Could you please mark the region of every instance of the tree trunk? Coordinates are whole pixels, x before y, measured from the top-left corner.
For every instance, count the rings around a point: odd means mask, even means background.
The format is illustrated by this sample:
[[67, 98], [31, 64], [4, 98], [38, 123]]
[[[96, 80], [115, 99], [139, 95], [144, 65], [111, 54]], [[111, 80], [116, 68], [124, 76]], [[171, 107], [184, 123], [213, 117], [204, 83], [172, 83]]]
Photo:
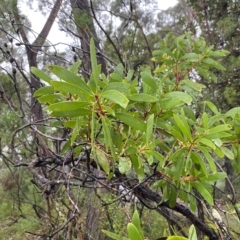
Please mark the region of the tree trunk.
[[83, 65], [84, 69], [88, 75], [91, 73], [90, 49], [90, 39], [93, 38], [94, 40], [97, 52], [97, 59], [99, 64], [101, 64], [102, 68], [102, 72], [107, 76], [107, 72], [106, 65], [100, 50], [100, 45], [97, 36], [93, 21], [93, 18], [91, 14], [91, 8], [90, 8], [88, 0], [70, 0], [73, 14], [74, 21], [76, 25], [77, 30], [77, 34], [78, 34], [80, 39], [82, 52]]
[[[18, 8], [18, 4], [17, 0], [14, 0], [12, 4], [14, 16], [16, 22], [19, 27], [19, 35], [20, 33], [22, 39], [25, 46], [26, 51], [28, 60], [29, 68], [33, 67], [37, 67], [37, 58], [38, 52], [42, 50], [41, 49], [50, 31], [59, 11], [62, 3], [62, 0], [56, 0], [56, 1], [46, 22], [40, 33], [37, 37], [32, 44], [30, 44], [26, 33], [23, 27], [24, 25], [22, 24]], [[41, 84], [38, 78], [32, 74], [31, 75], [30, 81], [31, 97], [31, 117], [33, 121], [39, 120], [43, 119], [43, 115], [42, 108], [40, 104], [33, 95], [36, 90], [41, 87]]]

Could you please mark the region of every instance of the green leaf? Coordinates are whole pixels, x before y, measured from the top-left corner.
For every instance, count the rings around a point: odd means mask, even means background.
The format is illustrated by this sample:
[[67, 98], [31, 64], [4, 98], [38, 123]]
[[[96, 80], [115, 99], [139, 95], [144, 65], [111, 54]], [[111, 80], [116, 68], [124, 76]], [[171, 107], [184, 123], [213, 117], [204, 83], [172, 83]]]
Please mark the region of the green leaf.
[[192, 97], [186, 93], [182, 92], [174, 91], [176, 92], [170, 92], [165, 94], [164, 97], [165, 98], [170, 98], [177, 99], [185, 103], [190, 104], [192, 101]]
[[185, 120], [184, 124], [183, 122], [177, 115], [173, 114], [173, 119], [174, 117], [175, 122], [180, 130], [183, 134], [183, 135], [187, 137], [187, 138], [191, 143], [192, 139], [192, 136], [190, 130], [190, 128], [187, 122]]
[[120, 173], [124, 174], [131, 169], [131, 165], [132, 165], [130, 160], [129, 159], [124, 157], [120, 157], [119, 160], [119, 169]]
[[140, 234], [142, 238], [144, 238], [143, 233], [141, 228], [140, 219], [139, 215], [137, 210], [135, 210], [133, 215], [132, 218], [132, 222], [137, 229]]
[[191, 154], [191, 158], [194, 163], [200, 165], [201, 167], [202, 168], [198, 170], [203, 173], [203, 174], [207, 176], [208, 175], [207, 173], [207, 169], [205, 163], [200, 155], [196, 152], [193, 152], [192, 150]]
[[240, 172], [240, 149], [238, 146], [237, 148], [237, 152], [234, 164], [233, 163], [234, 169], [238, 175]]
[[100, 95], [100, 97], [108, 99], [120, 105], [121, 107], [126, 108], [128, 104], [129, 100], [121, 93], [115, 90], [107, 90], [109, 91], [102, 92]]
[[214, 150], [214, 151], [217, 155], [219, 158], [223, 158], [224, 156], [224, 155], [220, 149], [221, 148], [216, 147]]
[[198, 149], [200, 149], [207, 161], [209, 165], [209, 166], [213, 173], [216, 173], [217, 170], [216, 167], [214, 160], [210, 154], [209, 153], [208, 149], [205, 149], [207, 148], [201, 146], [197, 146]]
[[198, 138], [196, 142], [199, 142], [205, 145], [206, 146], [211, 147], [209, 148], [215, 149], [216, 147], [214, 143], [210, 140], [205, 138], [199, 138], [199, 140]]
[[188, 61], [193, 62], [197, 62], [203, 57], [199, 54], [193, 53], [189, 53], [185, 54], [182, 58], [181, 56], [181, 60], [187, 59]]
[[214, 116], [209, 119], [207, 128], [211, 128], [215, 123], [218, 125], [220, 124], [220, 122], [224, 123], [224, 119], [223, 115], [216, 115]]
[[229, 51], [225, 50], [215, 50], [217, 51], [212, 51], [207, 55], [210, 57], [223, 57], [227, 55], [228, 53], [229, 55]]
[[147, 121], [147, 126], [146, 133], [145, 137], [146, 135], [146, 144], [149, 144], [151, 138], [153, 133], [154, 116], [154, 115], [153, 113], [152, 115], [150, 115]]
[[226, 70], [226, 68], [224, 67], [216, 61], [210, 58], [205, 58], [201, 61], [204, 63], [210, 66], [211, 67], [218, 68], [216, 69], [222, 70]]
[[129, 238], [132, 240], [144, 240], [142, 236], [141, 236], [139, 232], [133, 223], [128, 223], [127, 227], [128, 233]]
[[213, 174], [209, 174], [208, 176], [201, 177], [200, 180], [203, 181], [211, 181], [215, 182], [219, 180], [224, 179], [228, 176], [227, 175], [225, 172], [217, 172]]
[[106, 147], [106, 149], [110, 148], [111, 152], [111, 154], [113, 158], [116, 162], [117, 159], [116, 158], [115, 149], [113, 143], [112, 136], [111, 138], [111, 133], [110, 128], [111, 130], [111, 124], [110, 120], [106, 117], [101, 117], [103, 129], [104, 134], [104, 138]]
[[220, 113], [217, 108], [212, 102], [206, 101], [203, 103], [207, 104], [207, 105], [211, 110], [214, 114], [219, 115]]
[[186, 201], [187, 204], [189, 201], [190, 205], [190, 209], [193, 211], [191, 212], [196, 212], [197, 210], [197, 204], [195, 196], [193, 196], [189, 194], [188, 199], [189, 199], [187, 203]]
[[74, 127], [76, 123], [76, 121], [74, 120], [70, 120], [65, 122], [64, 121], [64, 126], [68, 128], [74, 128]]
[[206, 129], [208, 129], [208, 122], [209, 122], [208, 118], [208, 114], [205, 112], [204, 111], [202, 115], [202, 119], [203, 127]]
[[141, 93], [137, 94], [129, 95], [128, 98], [129, 99], [133, 101], [140, 102], [155, 102], [159, 101], [159, 99], [153, 96], [143, 93]]
[[141, 181], [143, 180], [145, 176], [144, 174], [144, 170], [140, 160], [139, 159], [136, 155], [130, 155], [130, 156], [132, 163], [133, 166], [135, 171], [137, 174], [139, 180]]
[[78, 61], [76, 62], [71, 66], [69, 70], [75, 74], [78, 74], [79, 68], [82, 62], [83, 61]]
[[122, 151], [123, 143], [123, 141], [122, 136], [120, 132], [116, 130], [112, 130], [111, 132], [111, 136], [114, 144], [117, 148], [119, 151], [120, 152]]
[[232, 137], [232, 134], [230, 133], [223, 132], [219, 132], [217, 133], [207, 134], [203, 136], [206, 138], [212, 140], [225, 138]]
[[107, 84], [105, 88], [104, 87], [103, 92], [105, 92], [109, 90], [115, 90], [119, 92], [127, 94], [125, 93], [127, 93], [129, 88], [130, 88], [130, 84], [121, 82], [112, 82], [108, 84]]
[[115, 73], [121, 77], [122, 79], [124, 75], [124, 68], [122, 64], [118, 64], [114, 69], [114, 73]]
[[90, 105], [90, 103], [88, 102], [79, 102], [75, 101], [77, 102], [66, 101], [62, 101], [62, 102], [55, 103], [50, 105], [51, 106], [46, 107], [45, 109], [49, 111], [70, 111], [74, 110], [81, 109], [84, 107], [89, 107]]
[[234, 118], [236, 114], [240, 114], [240, 107], [236, 107], [234, 108], [233, 108], [226, 113], [225, 115], [228, 117]]
[[147, 131], [146, 130], [146, 123], [139, 119], [134, 117], [134, 116], [131, 115], [126, 113], [117, 113], [115, 114], [117, 119], [118, 119], [127, 125], [133, 128], [134, 129], [141, 130], [143, 132]]
[[75, 141], [78, 134], [81, 126], [80, 123], [80, 118], [78, 118], [80, 117], [76, 118], [76, 123], [74, 127], [73, 131], [71, 135], [71, 139], [70, 141], [71, 147]]
[[201, 92], [203, 88], [206, 88], [206, 86], [202, 84], [196, 83], [198, 82], [194, 82], [191, 80], [183, 80], [180, 82], [182, 86], [182, 84], [184, 84], [189, 87], [197, 91]]
[[45, 86], [41, 88], [39, 88], [39, 89], [35, 91], [34, 96], [35, 97], [45, 95], [51, 94], [55, 91], [54, 90], [52, 86]]
[[122, 80], [121, 76], [119, 76], [116, 72], [115, 74], [114, 72], [110, 74], [110, 81], [113, 82], [122, 82]]
[[167, 237], [167, 240], [189, 240], [187, 238], [179, 236], [171, 236]]
[[99, 75], [97, 63], [96, 52], [94, 41], [93, 37], [92, 39], [91, 37], [90, 44], [90, 55], [91, 59], [92, 73], [94, 81], [96, 86], [98, 85], [98, 81]]
[[96, 148], [95, 147], [95, 152], [97, 159], [97, 161], [102, 168], [105, 172], [106, 173], [109, 175], [110, 169], [109, 161], [108, 160], [105, 153]]
[[152, 151], [152, 153], [151, 153], [153, 157], [155, 157], [157, 161], [159, 161], [160, 164], [162, 164], [164, 160], [164, 156], [158, 152], [156, 151]]
[[111, 232], [106, 230], [103, 230], [101, 231], [109, 237], [116, 240], [129, 240], [129, 238], [122, 237], [122, 236]]
[[176, 204], [177, 196], [177, 192], [175, 187], [173, 186], [172, 185], [170, 194], [169, 199], [169, 204], [170, 208], [173, 208]]
[[191, 240], [198, 240], [196, 230], [194, 226], [195, 225], [191, 225], [189, 231], [189, 235], [188, 239]]
[[[78, 90], [79, 88], [82, 93], [83, 91], [88, 94], [91, 93], [91, 90], [84, 80], [72, 72], [62, 67], [54, 65], [50, 65], [46, 67], [53, 73], [58, 77], [68, 83], [78, 87]], [[52, 81], [50, 83], [52, 86]]]
[[[74, 94], [81, 95], [82, 92], [87, 93], [81, 89], [83, 88], [81, 88], [73, 84], [67, 82], [57, 81], [52, 80], [50, 83], [54, 88], [55, 91], [59, 91], [65, 93], [69, 93], [73, 95]], [[90, 96], [90, 92], [86, 95]]]
[[198, 190], [198, 191], [207, 202], [211, 205], [213, 205], [214, 201], [213, 203], [213, 199], [211, 193], [209, 193], [209, 192], [201, 183], [197, 182], [191, 182], [191, 184], [194, 188]]
[[50, 95], [45, 95], [40, 97], [37, 99], [39, 103], [47, 103], [51, 104], [55, 102], [58, 102], [60, 100], [65, 100], [65, 97], [63, 95], [59, 94], [48, 94]]
[[150, 74], [146, 72], [142, 72], [141, 75], [143, 82], [144, 82], [150, 87], [155, 90], [159, 89], [158, 88], [156, 81]]
[[207, 131], [207, 134], [217, 133], [231, 130], [231, 128], [232, 128], [230, 124], [222, 124], [220, 125], [210, 129], [211, 130]]
[[170, 160], [175, 160], [173, 161], [177, 160], [175, 161], [182, 160], [182, 156], [185, 152], [186, 151], [186, 147], [182, 147], [184, 148], [177, 149], [172, 155], [171, 153]]
[[179, 130], [168, 124], [166, 126], [168, 131], [169, 131], [171, 135], [175, 137], [175, 138], [183, 143], [186, 143], [186, 141], [182, 135], [180, 131], [181, 130]]
[[31, 67], [31, 71], [35, 76], [48, 83], [50, 83], [51, 79], [52, 81], [51, 77], [44, 72], [35, 67]]
[[86, 116], [91, 114], [92, 112], [93, 111], [86, 109], [82, 108], [80, 109], [69, 111], [56, 111], [51, 113], [50, 115], [54, 117], [65, 117], [69, 118], [81, 116]]
[[231, 160], [234, 160], [235, 157], [233, 151], [229, 150], [227, 147], [221, 146], [220, 148], [224, 155]]

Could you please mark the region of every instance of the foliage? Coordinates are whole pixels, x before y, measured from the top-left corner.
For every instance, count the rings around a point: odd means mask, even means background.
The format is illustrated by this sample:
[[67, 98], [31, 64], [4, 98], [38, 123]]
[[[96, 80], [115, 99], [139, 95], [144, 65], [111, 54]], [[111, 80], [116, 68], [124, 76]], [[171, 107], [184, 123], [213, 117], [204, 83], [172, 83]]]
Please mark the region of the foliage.
[[[145, 239], [143, 233], [140, 220], [139, 214], [138, 213], [136, 209], [133, 215], [131, 222], [127, 224], [128, 237], [130, 238], [126, 238], [120, 235], [104, 230], [102, 230], [105, 234], [113, 239], [118, 240], [143, 240]], [[195, 229], [193, 225], [192, 225], [189, 230], [189, 240], [197, 240], [196, 230]], [[173, 240], [187, 240], [187, 238], [179, 236], [167, 236], [169, 237], [164, 237], [158, 239]]]
[[[238, 109], [234, 109], [225, 114], [221, 114], [213, 103], [206, 101], [204, 105], [204, 112], [196, 117], [196, 102], [201, 93], [204, 86], [196, 82], [199, 76], [203, 75], [210, 81], [216, 81], [215, 76], [208, 70], [214, 68], [224, 71], [224, 67], [212, 58], [225, 56], [227, 52], [222, 50], [214, 51], [212, 47], [207, 46], [203, 39], [193, 39], [188, 33], [178, 37], [171, 35], [167, 36], [165, 40], [153, 54], [153, 59], [158, 65], [153, 74], [148, 67], [142, 70], [140, 81], [133, 77], [132, 71], [125, 74], [122, 66], [118, 65], [108, 78], [99, 72], [101, 68], [97, 64], [93, 40], [90, 45], [91, 53], [92, 74], [87, 84], [82, 77], [74, 73], [75, 65], [68, 70], [54, 65], [47, 66], [48, 70], [58, 77], [58, 80], [53, 80], [43, 72], [35, 68], [31, 68], [33, 73], [49, 84], [35, 92], [35, 95], [41, 103], [48, 103], [46, 109], [50, 115], [61, 119], [63, 125], [72, 129], [71, 137], [68, 144], [74, 147], [86, 144], [91, 151], [91, 159], [97, 162], [99, 168], [103, 169], [111, 180], [116, 168], [123, 174], [136, 176], [140, 182], [153, 175], [157, 176], [151, 186], [157, 192], [162, 189], [163, 196], [162, 201], [169, 202], [170, 207], [174, 207], [178, 198], [191, 205], [192, 212], [197, 210], [197, 198], [193, 195], [197, 191], [209, 205], [213, 205], [212, 189], [213, 183], [226, 177], [225, 172], [218, 172], [214, 159], [215, 155], [221, 158], [225, 156], [234, 161], [236, 153], [232, 151], [238, 143], [237, 128], [233, 126], [238, 117]], [[129, 229], [135, 228], [130, 224]]]
[[[199, 30], [199, 34], [205, 38], [208, 42], [214, 46], [214, 49], [225, 49], [229, 51], [229, 54], [222, 60], [222, 64], [228, 69], [224, 73], [214, 70], [213, 71], [216, 75], [218, 79], [218, 83], [212, 84], [207, 84], [208, 88], [205, 96], [209, 99], [221, 109], [225, 111], [229, 110], [231, 108], [239, 106], [239, 91], [234, 92], [232, 89], [238, 89], [239, 85], [239, 72], [238, 68], [239, 64], [239, 21], [238, 19], [240, 2], [231, 0], [229, 1], [205, 1], [187, 0], [187, 2], [195, 12], [195, 25]], [[204, 76], [200, 81], [205, 82]]]
[[[20, 1], [2, 1], [0, 35], [2, 42], [0, 49], [1, 55], [0, 106], [2, 110], [0, 121], [1, 130], [0, 159], [1, 170], [0, 191], [2, 197], [0, 205], [2, 216], [0, 222], [3, 239], [8, 234], [17, 239], [27, 238], [76, 239], [107, 239], [99, 230], [104, 229], [126, 237], [124, 227], [132, 214], [131, 202], [136, 202], [139, 208], [144, 236], [152, 239], [170, 235], [188, 236], [189, 220], [198, 230], [198, 239], [204, 239], [206, 234], [210, 239], [229, 238], [238, 238], [238, 229], [232, 227], [240, 217], [237, 192], [234, 188], [238, 181], [232, 181], [233, 169], [228, 170], [228, 166], [233, 166], [237, 175], [239, 171], [239, 108], [229, 109], [238, 105], [238, 10], [238, 1], [186, 1], [192, 5], [188, 7], [185, 0], [178, 1], [176, 6], [166, 11], [159, 11], [156, 1], [143, 0], [120, 1], [116, 0], [104, 1], [81, 0], [29, 1], [32, 7], [48, 16], [40, 34], [31, 30], [29, 19], [21, 14], [21, 10], [28, 13]], [[47, 40], [50, 29], [57, 16], [60, 31], [65, 31], [69, 41], [62, 44], [65, 39], [54, 38], [54, 45]], [[226, 209], [225, 223], [216, 218], [218, 209]], [[220, 191], [226, 178], [225, 188], [232, 194], [224, 196]], [[48, 66], [47, 74], [37, 69], [47, 64], [54, 64]], [[90, 58], [90, 40], [93, 36], [97, 55], [92, 42]], [[204, 36], [208, 44], [214, 44], [210, 48], [198, 35]], [[192, 34], [178, 36], [188, 29]], [[167, 33], [173, 31], [177, 36], [170, 34], [163, 40]], [[26, 69], [33, 65], [32, 74]], [[46, 112], [42, 111], [42, 106], [46, 106]], [[227, 178], [223, 170], [227, 168]], [[130, 223], [129, 229], [135, 229]]]

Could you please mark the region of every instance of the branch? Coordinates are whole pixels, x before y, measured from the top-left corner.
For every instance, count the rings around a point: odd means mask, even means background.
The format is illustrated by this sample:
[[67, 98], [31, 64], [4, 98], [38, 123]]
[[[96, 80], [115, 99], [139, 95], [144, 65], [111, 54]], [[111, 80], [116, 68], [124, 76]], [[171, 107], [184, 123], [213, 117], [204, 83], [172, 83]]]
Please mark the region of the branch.
[[33, 45], [38, 45], [38, 47], [44, 46], [43, 45], [49, 33], [56, 18], [59, 10], [61, 6], [62, 2], [62, 0], [56, 0], [56, 1], [47, 20], [42, 30], [38, 36], [33, 43]]

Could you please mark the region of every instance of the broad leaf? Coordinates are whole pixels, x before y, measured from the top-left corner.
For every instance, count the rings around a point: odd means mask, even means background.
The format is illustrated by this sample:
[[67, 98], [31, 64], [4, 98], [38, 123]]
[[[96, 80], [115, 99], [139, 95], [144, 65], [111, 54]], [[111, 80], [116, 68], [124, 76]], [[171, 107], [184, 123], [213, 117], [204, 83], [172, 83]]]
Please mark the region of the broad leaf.
[[165, 94], [164, 97], [165, 98], [170, 98], [177, 99], [185, 103], [186, 103], [190, 104], [192, 101], [192, 97], [186, 93], [182, 92], [174, 91], [176, 92], [170, 92]]
[[131, 163], [130, 159], [124, 157], [120, 157], [119, 160], [119, 169], [120, 173], [124, 174], [131, 169], [132, 164]]
[[215, 149], [216, 147], [214, 143], [210, 140], [205, 138], [199, 138], [199, 140], [198, 138], [196, 142], [199, 142], [205, 145], [206, 146], [211, 147], [209, 148]]
[[109, 90], [115, 90], [119, 92], [127, 94], [125, 93], [127, 93], [129, 88], [130, 88], [130, 84], [121, 82], [111, 82], [110, 84], [109, 82], [103, 90], [103, 92], [105, 92]]
[[105, 172], [105, 173], [109, 174], [110, 170], [109, 160], [107, 158], [106, 154], [102, 151], [96, 148], [95, 147], [95, 152], [97, 159], [97, 161], [102, 168]]
[[79, 68], [82, 62], [83, 61], [78, 61], [76, 62], [71, 66], [69, 70], [75, 74], [78, 74]]
[[159, 101], [159, 99], [153, 96], [143, 93], [139, 93], [137, 94], [129, 95], [128, 98], [129, 99], [133, 101], [140, 102], [147, 102], [152, 103], [150, 102], [155, 102]]
[[178, 116], [174, 114], [173, 117], [175, 121], [175, 122], [180, 130], [183, 134], [185, 136], [186, 136], [189, 141], [192, 141], [192, 137], [188, 123], [186, 122], [183, 123], [183, 122]]
[[35, 97], [45, 95], [51, 94], [55, 91], [54, 90], [52, 86], [45, 86], [41, 88], [39, 88], [39, 89], [35, 91], [34, 95]]
[[128, 233], [129, 238], [132, 240], [144, 240], [142, 236], [141, 236], [139, 232], [133, 223], [128, 223], [127, 227]]
[[36, 76], [42, 80], [48, 83], [50, 83], [51, 79], [52, 81], [51, 77], [44, 72], [39, 69], [35, 67], [31, 67], [31, 72]]
[[213, 200], [211, 192], [210, 194], [209, 192], [201, 183], [197, 182], [191, 182], [191, 184], [194, 188], [198, 190], [198, 191], [207, 202], [211, 205], [213, 205]]
[[71, 147], [75, 141], [78, 134], [81, 126], [80, 123], [80, 119], [78, 116], [76, 119], [76, 123], [74, 127], [73, 131], [71, 135], [71, 143], [70, 141]]
[[233, 151], [232, 151], [226, 147], [222, 146], [221, 148], [220, 146], [221, 151], [223, 152], [225, 156], [231, 160], [234, 160], [235, 157]]
[[154, 115], [153, 113], [152, 115], [150, 115], [147, 121], [147, 126], [146, 133], [145, 137], [146, 135], [146, 144], [149, 144], [151, 138], [153, 133], [154, 116]]
[[227, 117], [231, 117], [234, 118], [236, 114], [240, 114], [240, 107], [237, 107], [233, 108], [230, 110], [225, 114]]
[[52, 111], [70, 111], [84, 108], [85, 107], [89, 107], [90, 105], [90, 103], [88, 102], [79, 102], [75, 101], [77, 102], [67, 101], [63, 101], [58, 103], [52, 104], [44, 109], [47, 109], [45, 110]]
[[140, 130], [144, 132], [146, 131], [146, 123], [139, 119], [134, 117], [134, 116], [131, 115], [126, 113], [117, 113], [115, 114], [117, 119], [118, 119], [127, 125], [133, 128], [134, 129]]
[[216, 167], [213, 157], [210, 155], [208, 149], [204, 148], [206, 147], [201, 146], [197, 146], [198, 149], [200, 149], [207, 161], [209, 165], [211, 170], [212, 170], [213, 173], [216, 173], [217, 170]]
[[146, 72], [142, 72], [141, 75], [143, 82], [144, 82], [150, 87], [155, 90], [159, 89], [158, 88], [156, 81], [150, 74]]
[[54, 117], [63, 117], [70, 118], [74, 117], [83, 116], [91, 115], [92, 111], [84, 108], [79, 109], [70, 111], [59, 111], [51, 112], [50, 115]]
[[115, 90], [107, 90], [109, 91], [102, 92], [100, 96], [100, 97], [108, 99], [120, 105], [121, 107], [126, 108], [128, 104], [129, 100], [121, 93]]
[[227, 175], [225, 172], [217, 172], [213, 174], [208, 174], [210, 175], [206, 176], [199, 178], [203, 181], [212, 181], [214, 182], [219, 180], [224, 179], [228, 176]]
[[132, 222], [137, 229], [140, 234], [142, 237], [143, 238], [144, 237], [143, 234], [141, 227], [140, 220], [140, 218], [137, 210], [135, 210], [133, 215], [132, 218]]
[[122, 237], [122, 236], [111, 232], [106, 230], [103, 230], [101, 231], [109, 237], [116, 240], [129, 240], [129, 238]]
[[92, 73], [93, 78], [96, 86], [97, 86], [98, 78], [99, 78], [99, 74], [97, 64], [96, 51], [95, 47], [94, 40], [95, 39], [91, 38], [90, 43], [90, 55], [91, 59]]
[[196, 230], [194, 226], [195, 225], [191, 225], [189, 231], [189, 235], [188, 239], [191, 240], [198, 240]]
[[53, 73], [58, 77], [68, 83], [72, 84], [76, 86], [83, 91], [90, 94], [91, 90], [88, 85], [84, 82], [84, 80], [72, 72], [62, 67], [54, 65], [50, 65], [46, 67]]
[[65, 93], [69, 93], [73, 95], [73, 94], [82, 95], [80, 94], [84, 93], [88, 96], [90, 96], [90, 92], [86, 93], [82, 88], [70, 83], [66, 82], [58, 81], [53, 81], [53, 79], [50, 83], [54, 88], [55, 91], [59, 91]]
[[213, 67], [220, 70], [226, 70], [226, 68], [224, 67], [216, 61], [210, 58], [206, 58], [201, 61], [203, 62], [211, 67]]

